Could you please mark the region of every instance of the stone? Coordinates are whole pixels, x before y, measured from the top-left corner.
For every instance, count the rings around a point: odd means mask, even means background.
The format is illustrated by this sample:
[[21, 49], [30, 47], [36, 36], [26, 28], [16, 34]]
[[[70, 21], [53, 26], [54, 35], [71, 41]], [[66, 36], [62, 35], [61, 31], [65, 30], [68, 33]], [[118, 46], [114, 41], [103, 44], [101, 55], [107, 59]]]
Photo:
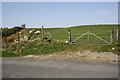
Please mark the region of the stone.
[[65, 41], [65, 43], [70, 43], [67, 41]]
[[15, 44], [16, 43], [20, 42], [18, 40], [14, 40]]
[[34, 34], [41, 34], [41, 31], [35, 31]]
[[112, 50], [116, 49], [114, 48], [113, 46]]
[[29, 33], [32, 34], [33, 34], [33, 31], [30, 30]]
[[22, 37], [24, 38], [24, 41], [28, 41], [29, 39], [30, 38], [26, 36]]

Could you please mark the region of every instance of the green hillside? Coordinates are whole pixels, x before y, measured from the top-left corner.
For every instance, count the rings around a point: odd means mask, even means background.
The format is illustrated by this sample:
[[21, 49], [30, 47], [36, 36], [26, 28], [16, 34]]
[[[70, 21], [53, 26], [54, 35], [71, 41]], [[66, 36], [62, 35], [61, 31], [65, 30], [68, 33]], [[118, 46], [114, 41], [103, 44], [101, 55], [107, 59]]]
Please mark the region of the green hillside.
[[[33, 29], [24, 29], [24, 30], [23, 34], [20, 34], [20, 37], [26, 36], [30, 37], [30, 41], [24, 41], [16, 43], [15, 42], [11, 43], [3, 43], [3, 49], [2, 53], [3, 57], [21, 56], [34, 54], [35, 55], [48, 54], [57, 52], [66, 51], [71, 51], [82, 50], [86, 50], [102, 52], [117, 52], [118, 50], [117, 46], [118, 47], [119, 46], [118, 41], [117, 43], [114, 39], [115, 42], [112, 43], [112, 45], [107, 45], [103, 46], [99, 45], [76, 45], [66, 44], [65, 41], [68, 41], [68, 30], [71, 30], [71, 33], [74, 34], [82, 34], [80, 35], [72, 36], [72, 40], [74, 36], [76, 38], [89, 31], [94, 34], [109, 42], [110, 42], [110, 31], [112, 27], [115, 31], [118, 27], [118, 25], [89, 25], [85, 26], [79, 26], [64, 28], [44, 28], [44, 33], [48, 33], [46, 34], [44, 34], [44, 38], [46, 38], [48, 39], [43, 42], [42, 41], [42, 34], [29, 34], [30, 30], [37, 31], [41, 31], [41, 27], [40, 29], [31, 28]], [[91, 38], [90, 41], [91, 43], [96, 42], [100, 42], [101, 40], [97, 38], [92, 35], [88, 36]], [[78, 42], [87, 43], [87, 41], [88, 35], [84, 35], [81, 39], [78, 39]], [[50, 35], [48, 34], [51, 30], [53, 34], [53, 43], [48, 43], [50, 42], [46, 41], [50, 39]], [[115, 48], [114, 50], [111, 48]], [[106, 37], [108, 38], [105, 38]]]
[[[89, 31], [101, 37], [110, 37], [111, 32], [110, 34], [111, 27], [112, 28], [116, 29], [118, 26], [119, 25], [89, 25], [87, 26], [79, 26], [64, 28], [44, 28], [44, 32], [46, 32], [46, 33], [50, 31], [52, 31], [53, 35], [53, 39], [56, 40], [65, 40], [63, 41], [68, 40], [68, 30], [71, 30], [71, 33], [74, 34], [81, 34], [81, 35], [87, 32], [88, 31]], [[41, 29], [26, 29], [25, 31], [25, 35], [28, 35], [29, 37], [29, 30], [37, 30], [35, 31], [40, 30], [41, 32]], [[38, 34], [33, 36], [36, 38], [37, 37], [41, 38], [41, 34]], [[44, 37], [48, 37], [49, 39], [49, 35], [45, 34]], [[79, 37], [79, 35], [77, 36], [72, 36], [75, 37]], [[109, 41], [108, 38], [107, 41]]]

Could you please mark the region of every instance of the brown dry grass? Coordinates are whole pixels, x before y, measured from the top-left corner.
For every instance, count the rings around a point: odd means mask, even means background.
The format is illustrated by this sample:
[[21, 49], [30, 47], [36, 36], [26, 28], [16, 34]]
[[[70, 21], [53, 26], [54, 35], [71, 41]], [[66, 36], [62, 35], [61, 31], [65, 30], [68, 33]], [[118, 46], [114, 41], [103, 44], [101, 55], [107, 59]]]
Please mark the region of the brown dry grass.
[[2, 40], [3, 44], [4, 42], [8, 43], [13, 42], [18, 39], [18, 34], [23, 34], [24, 30], [23, 30], [16, 32], [16, 33], [6, 37], [3, 37]]

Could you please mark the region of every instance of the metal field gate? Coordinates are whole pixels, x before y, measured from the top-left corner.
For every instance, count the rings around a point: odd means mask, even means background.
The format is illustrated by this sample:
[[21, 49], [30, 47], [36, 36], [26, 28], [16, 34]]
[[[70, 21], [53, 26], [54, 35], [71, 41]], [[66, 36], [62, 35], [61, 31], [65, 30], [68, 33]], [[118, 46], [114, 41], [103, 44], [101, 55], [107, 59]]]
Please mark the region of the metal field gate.
[[112, 34], [113, 31], [112, 30], [105, 32], [107, 33], [102, 33], [91, 31], [84, 31], [84, 32], [80, 34], [81, 33], [74, 33], [70, 30], [68, 30], [69, 39], [69, 43], [72, 44], [78, 44], [91, 45], [111, 45], [113, 41], [113, 32]]

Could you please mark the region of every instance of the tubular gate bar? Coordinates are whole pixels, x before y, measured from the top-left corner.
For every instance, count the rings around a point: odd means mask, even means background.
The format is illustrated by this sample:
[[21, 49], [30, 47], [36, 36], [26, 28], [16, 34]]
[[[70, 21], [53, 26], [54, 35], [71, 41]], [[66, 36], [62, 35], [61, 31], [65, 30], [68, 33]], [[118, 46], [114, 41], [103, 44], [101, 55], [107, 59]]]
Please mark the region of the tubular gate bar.
[[[69, 30], [68, 34], [69, 34], [69, 42], [70, 44], [89, 44], [89, 45], [111, 45], [112, 44], [112, 33], [111, 33], [110, 37], [107, 37], [110, 38], [110, 42], [102, 38], [95, 34], [94, 34], [89, 31], [85, 32], [84, 34], [71, 34], [71, 31]], [[77, 41], [78, 39], [82, 39], [83, 36], [87, 35], [89, 37], [85, 38], [86, 39], [88, 40], [88, 43], [79, 43], [79, 42], [78, 43], [74, 41]], [[90, 35], [92, 35], [98, 39], [104, 42], [96, 42], [96, 43], [90, 43]], [[74, 35], [78, 35], [79, 37], [76, 38], [75, 37], [73, 38], [71, 37], [71, 35], [75, 36]], [[72, 41], [72, 39], [75, 39]], [[100, 43], [98, 44], [98, 43]], [[80, 36], [79, 35], [80, 35]]]

